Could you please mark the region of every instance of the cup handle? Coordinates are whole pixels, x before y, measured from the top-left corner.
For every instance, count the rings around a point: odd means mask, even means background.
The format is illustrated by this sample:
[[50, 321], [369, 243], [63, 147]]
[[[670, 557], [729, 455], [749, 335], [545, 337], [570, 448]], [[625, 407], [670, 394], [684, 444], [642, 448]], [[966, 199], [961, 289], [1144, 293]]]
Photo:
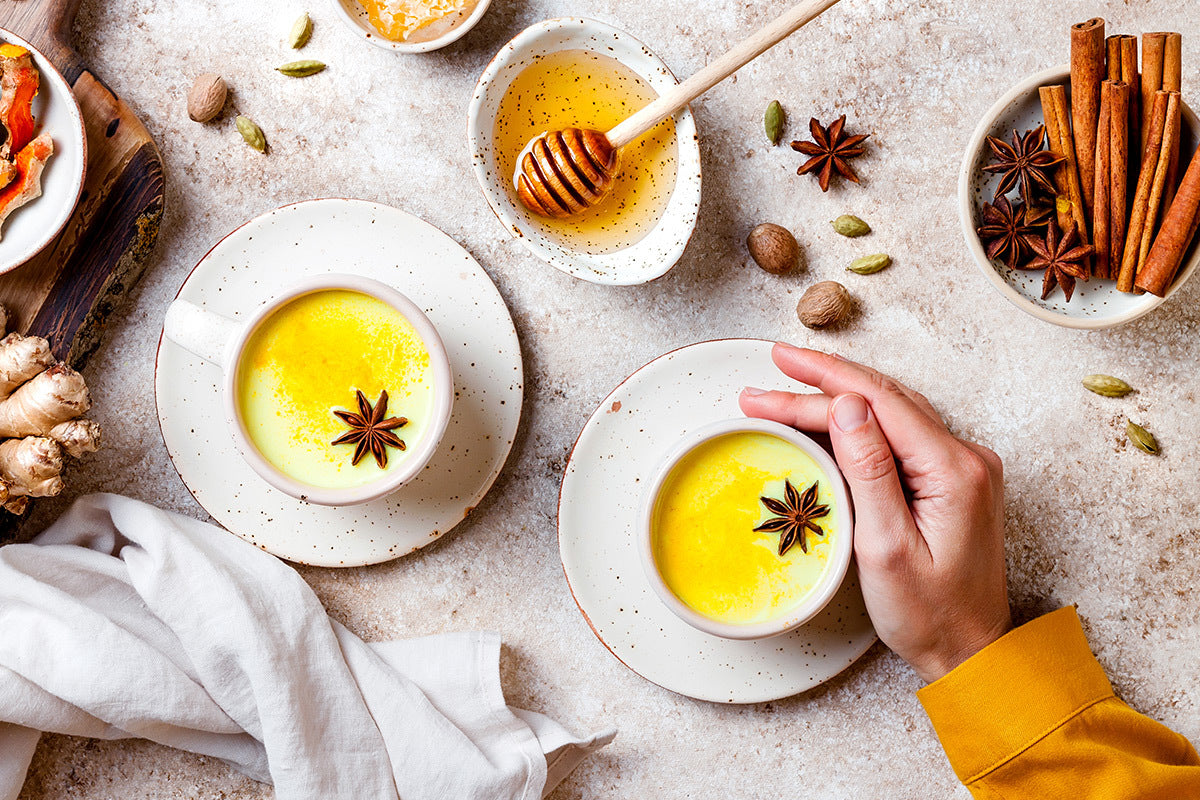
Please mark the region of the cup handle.
[[232, 361], [232, 344], [241, 327], [239, 323], [213, 312], [207, 311], [187, 301], [176, 299], [168, 309], [164, 323], [164, 336], [200, 358], [227, 369]]

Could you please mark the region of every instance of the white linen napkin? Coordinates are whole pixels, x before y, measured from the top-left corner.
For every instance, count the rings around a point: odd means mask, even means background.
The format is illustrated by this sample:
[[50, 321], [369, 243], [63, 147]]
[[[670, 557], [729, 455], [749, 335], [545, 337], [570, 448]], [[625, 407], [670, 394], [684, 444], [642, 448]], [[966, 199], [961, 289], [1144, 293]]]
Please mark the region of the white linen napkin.
[[280, 800], [351, 798], [370, 800], [535, 800], [550, 790], [589, 753], [610, 742], [613, 730], [578, 739], [547, 717], [506, 706], [498, 677], [499, 636], [491, 633], [458, 633], [369, 645], [328, 617], [314, 593], [293, 568], [219, 528], [115, 495], [94, 495], [78, 500], [60, 520], [30, 543], [0, 547], [0, 800], [16, 800], [42, 730], [105, 739], [137, 737], [219, 758], [254, 779], [272, 783]]

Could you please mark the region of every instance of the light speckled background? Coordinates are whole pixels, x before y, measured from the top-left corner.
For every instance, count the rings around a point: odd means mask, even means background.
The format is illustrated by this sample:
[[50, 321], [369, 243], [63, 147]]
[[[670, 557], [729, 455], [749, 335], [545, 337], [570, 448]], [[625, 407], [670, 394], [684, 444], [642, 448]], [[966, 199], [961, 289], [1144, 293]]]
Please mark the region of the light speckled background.
[[[879, 645], [837, 680], [797, 698], [753, 707], [721, 707], [674, 696], [627, 671], [593, 638], [568, 595], [556, 551], [555, 508], [559, 476], [576, 433], [596, 403], [625, 375], [664, 350], [719, 335], [778, 337], [832, 349], [873, 364], [926, 393], [960, 431], [997, 449], [1007, 466], [1010, 582], [1019, 618], [1076, 601], [1098, 654], [1125, 699], [1200, 742], [1199, 621], [1194, 585], [1200, 566], [1199, 441], [1200, 282], [1187, 288], [1153, 315], [1118, 331], [1087, 334], [1058, 329], [1016, 313], [975, 273], [961, 241], [954, 200], [959, 153], [980, 114], [1017, 77], [1067, 58], [1066, 26], [1100, 12], [1120, 30], [1184, 29], [1187, 97], [1200, 98], [1200, 11], [1193, 0], [1086, 3], [849, 0], [694, 105], [702, 137], [706, 189], [697, 232], [681, 264], [652, 285], [617, 290], [580, 283], [533, 260], [494, 220], [474, 182], [464, 143], [466, 105], [476, 78], [497, 48], [527, 25], [555, 15], [591, 15], [642, 36], [679, 73], [690, 73], [785, 5], [781, 0], [498, 0], [478, 29], [454, 47], [426, 56], [400, 57], [371, 47], [342, 27], [324, 0], [312, 0], [315, 34], [304, 55], [329, 62], [327, 73], [301, 82], [279, 77], [271, 68], [290, 57], [278, 42], [303, 5], [295, 2], [84, 0], [76, 36], [85, 59], [144, 119], [166, 158], [168, 202], [160, 243], [147, 274], [86, 371], [107, 433], [107, 448], [73, 476], [69, 494], [109, 489], [203, 518], [170, 466], [157, 429], [152, 392], [153, 358], [165, 307], [195, 261], [228, 229], [278, 204], [329, 194], [389, 202], [428, 219], [462, 242], [492, 274], [512, 309], [524, 346], [528, 379], [525, 416], [513, 456], [493, 492], [466, 524], [427, 550], [389, 565], [344, 571], [302, 570], [335, 617], [369, 640], [478, 627], [500, 630], [508, 644], [503, 673], [511, 702], [575, 721], [580, 729], [617, 725], [621, 736], [565, 783], [554, 798], [963, 797], [913, 693], [919, 680]], [[50, 736], [39, 751], [23, 798], [265, 798], [272, 792], [216, 763], [142, 742], [101, 743]], [[776, 97], [791, 112], [790, 139], [810, 116], [847, 112], [852, 130], [872, 132], [870, 155], [858, 161], [865, 183], [820, 193], [813, 181], [794, 176], [799, 154], [764, 145], [760, 113]], [[261, 123], [274, 149], [265, 159], [243, 146], [229, 119], [206, 127], [187, 121], [183, 97], [193, 76], [211, 69], [229, 78], [237, 107]], [[842, 278], [861, 302], [862, 316], [845, 332], [814, 335], [797, 324], [793, 306], [803, 287], [820, 278]], [[742, 242], [750, 225], [770, 220], [793, 228], [808, 252], [808, 271], [779, 280], [748, 265]], [[1141, 390], [1122, 402], [1085, 395], [1077, 379], [1092, 370], [1121, 374]], [[1164, 454], [1149, 458], [1123, 442], [1126, 412], [1158, 434]], [[881, 249], [896, 256], [892, 270], [862, 279], [842, 270], [852, 255]], [[826, 221], [845, 211], [869, 219], [877, 233], [856, 243], [833, 235]], [[61, 510], [67, 499], [37, 509], [43, 520]]]

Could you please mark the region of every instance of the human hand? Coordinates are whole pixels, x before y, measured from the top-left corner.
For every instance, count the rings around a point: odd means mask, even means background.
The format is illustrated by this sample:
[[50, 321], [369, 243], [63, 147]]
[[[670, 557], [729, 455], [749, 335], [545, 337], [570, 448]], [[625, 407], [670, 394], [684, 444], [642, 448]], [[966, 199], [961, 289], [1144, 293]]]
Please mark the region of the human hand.
[[1005, 573], [1002, 462], [987, 447], [955, 438], [926, 398], [877, 371], [839, 357], [780, 343], [773, 348], [772, 358], [783, 373], [822, 392], [806, 394], [745, 388], [738, 401], [747, 416], [771, 419], [806, 431], [829, 432], [836, 460], [847, 480], [855, 507], [854, 549], [867, 610], [882, 641], [908, 662], [925, 681], [935, 681], [1011, 628]]

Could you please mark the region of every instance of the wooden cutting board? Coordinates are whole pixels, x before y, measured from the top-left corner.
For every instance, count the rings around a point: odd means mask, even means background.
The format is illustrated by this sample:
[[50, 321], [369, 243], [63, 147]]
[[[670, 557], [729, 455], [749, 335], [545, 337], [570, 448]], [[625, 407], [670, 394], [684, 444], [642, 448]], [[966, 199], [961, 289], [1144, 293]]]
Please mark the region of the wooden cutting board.
[[[106, 322], [137, 280], [155, 243], [163, 210], [164, 181], [160, 154], [146, 129], [127, 106], [87, 69], [68, 41], [79, 0], [0, 0], [0, 25], [28, 40], [53, 62], [72, 86], [85, 123], [88, 148], [87, 172], [79, 205], [62, 232], [48, 247], [24, 265], [0, 277], [0, 300], [12, 314], [11, 329], [47, 337], [57, 357], [79, 368], [98, 344]], [[12, 537], [21, 518], [0, 511], [0, 543]]]
[[0, 0], [0, 25], [24, 37], [44, 53], [72, 86], [85, 122], [88, 147], [87, 175], [78, 207], [62, 233], [48, 247], [23, 266], [0, 277], [0, 300], [15, 317], [11, 328], [48, 338], [57, 357], [79, 367], [97, 344], [105, 322], [140, 275], [146, 259], [155, 242], [162, 213], [164, 184], [161, 158], [149, 133], [128, 107], [87, 69], [68, 41], [79, 0]]

